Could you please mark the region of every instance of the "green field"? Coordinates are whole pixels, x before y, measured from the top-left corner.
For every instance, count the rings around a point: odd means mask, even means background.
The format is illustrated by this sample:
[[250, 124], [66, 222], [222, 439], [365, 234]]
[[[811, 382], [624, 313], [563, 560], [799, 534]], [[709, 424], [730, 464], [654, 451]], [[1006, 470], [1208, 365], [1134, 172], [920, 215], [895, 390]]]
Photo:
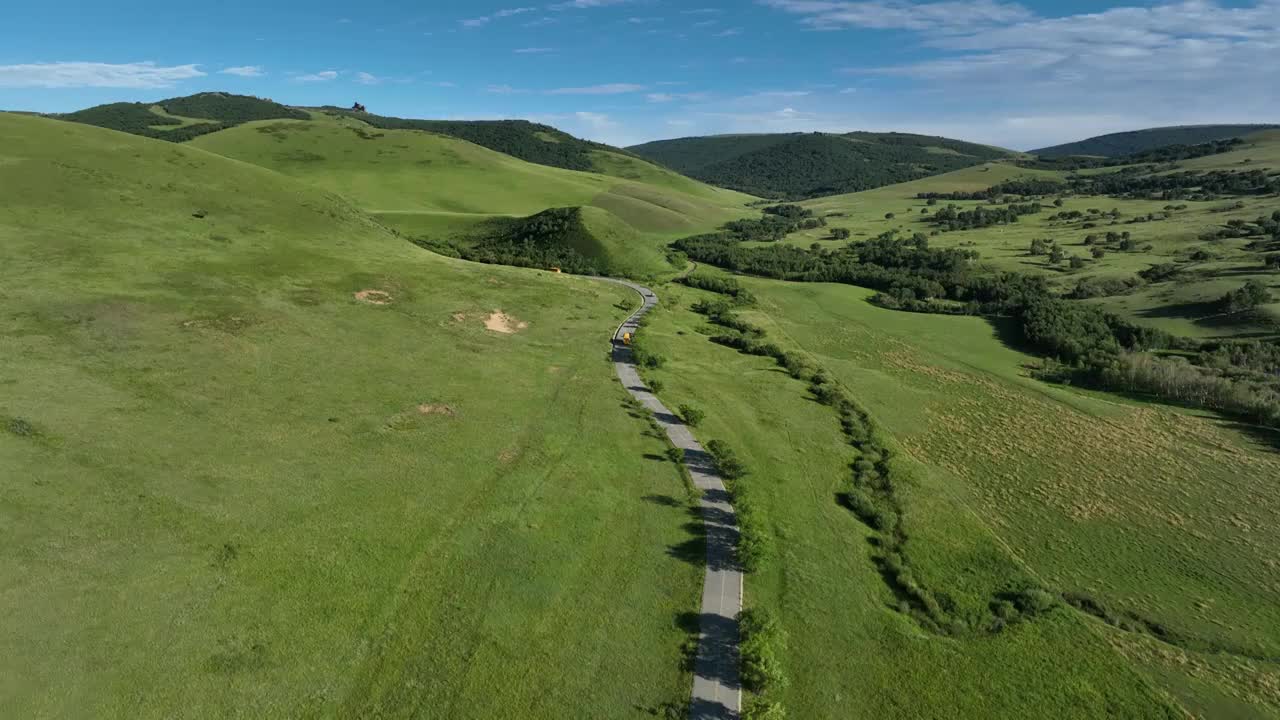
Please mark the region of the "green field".
[[[465, 262], [422, 250], [560, 241], [612, 274], [667, 279], [683, 265], [666, 244], [750, 214], [753, 197], [711, 187], [621, 152], [583, 143], [595, 173], [534, 164], [449, 135], [374, 126], [350, 114], [315, 110], [305, 119], [251, 121], [179, 144], [50, 119], [0, 113], [0, 336], [6, 362], [0, 370], [0, 696], [14, 717], [264, 717], [635, 718], [678, 715], [691, 687], [688, 652], [702, 581], [704, 551], [688, 485], [612, 373], [607, 338], [637, 302], [631, 290], [546, 271]], [[1280, 718], [1280, 459], [1274, 434], [1214, 415], [1039, 382], [1004, 321], [882, 310], [861, 287], [740, 278], [758, 301], [736, 311], [786, 351], [802, 356], [867, 411], [888, 448], [905, 533], [899, 547], [916, 581], [944, 600], [949, 625], [920, 622], [885, 556], [885, 537], [847, 507], [859, 458], [834, 409], [772, 361], [709, 342], [716, 330], [692, 306], [715, 295], [668, 282], [641, 338], [668, 362], [647, 374], [668, 406], [706, 410], [697, 436], [728, 443], [751, 471], [734, 485], [774, 551], [746, 581], [746, 605], [773, 611], [790, 638], [781, 660], [791, 684], [775, 692], [792, 718]], [[1206, 231], [1280, 210], [1275, 197], [1170, 202], [1068, 196], [1015, 224], [933, 234], [919, 192], [978, 191], [1014, 178], [1068, 176], [999, 161], [890, 187], [805, 201], [830, 227], [793, 233], [784, 243], [836, 249], [829, 228], [849, 228], [854, 243], [891, 230], [978, 251], [986, 270], [1042, 274], [1064, 293], [1086, 278], [1128, 277], [1159, 263], [1177, 263], [1178, 275], [1122, 295], [1089, 299], [1132, 320], [1196, 338], [1280, 336], [1280, 302], [1248, 315], [1222, 316], [1213, 301], [1253, 277], [1280, 288], [1247, 239], [1201, 239]], [[1237, 150], [1178, 163], [1187, 169], [1280, 169], [1280, 132], [1264, 132]], [[1128, 231], [1140, 249], [1092, 257], [1085, 234]], [[1096, 207], [1121, 213], [1116, 225], [1049, 222], [1050, 214]], [[1028, 251], [1042, 237], [1087, 260], [1076, 270]], [[157, 111], [121, 103], [97, 111], [144, 126]], [[1036, 589], [1047, 591], [1045, 609], [1000, 615]]]
[[1024, 376], [1032, 358], [1006, 347], [987, 320], [902, 313], [874, 308], [857, 287], [742, 280], [761, 302], [741, 316], [767, 329], [769, 340], [803, 352], [847, 389], [894, 439], [910, 482], [904, 521], [912, 530], [910, 553], [919, 573], [964, 608], [1031, 579], [1056, 592], [1085, 593], [1117, 614], [1129, 613], [1172, 634], [1166, 643], [1148, 632], [1124, 632], [1066, 606], [995, 635], [944, 637], [930, 634], [893, 609], [894, 597], [876, 571], [869, 530], [836, 500], [849, 487], [852, 452], [842, 441], [836, 416], [767, 359], [745, 356], [707, 341], [705, 319], [687, 309], [703, 293], [672, 286], [662, 291], [670, 300], [646, 330], [670, 363], [655, 373], [668, 404], [690, 403], [708, 410], [702, 437], [729, 441], [753, 470], [746, 482], [756, 504], [763, 503], [780, 551], [764, 571], [747, 579], [748, 603], [775, 609], [792, 637], [786, 661], [792, 681], [783, 702], [796, 717], [1159, 717], [1172, 702], [1202, 718], [1280, 716], [1280, 568], [1272, 558], [1280, 544], [1280, 493], [1272, 479], [1280, 475], [1280, 461], [1271, 448], [1226, 421], [1049, 386]]
[[455, 138], [418, 131], [375, 129], [353, 118], [314, 113], [312, 121], [265, 121], [248, 124], [195, 139], [191, 145], [239, 160], [263, 166], [348, 198], [380, 221], [411, 236], [441, 239], [495, 217], [529, 216], [551, 207], [585, 206], [607, 212], [612, 218], [596, 213], [596, 224], [607, 243], [622, 242], [616, 237], [629, 228], [628, 247], [616, 246], [608, 257], [612, 268], [635, 277], [670, 271], [662, 248], [671, 238], [710, 230], [725, 222], [750, 213], [744, 206], [752, 197], [704, 185], [628, 156], [599, 151], [593, 156], [599, 168], [613, 174], [578, 172], [529, 163]]
[[0, 694], [11, 717], [647, 717], [652, 709], [687, 700], [690, 676], [683, 666], [684, 614], [696, 607], [702, 569], [667, 550], [690, 541], [686, 486], [643, 421], [623, 412], [624, 393], [606, 360], [607, 338], [634, 301], [629, 291], [569, 277], [458, 262], [423, 252], [371, 221], [346, 200], [273, 172], [193, 148], [52, 120], [0, 114], [0, 277], [0, 334], [5, 362], [0, 370]]
[[[1212, 307], [1213, 302], [1252, 279], [1262, 280], [1280, 294], [1280, 277], [1263, 269], [1261, 254], [1245, 249], [1248, 239], [1201, 240], [1201, 234], [1236, 220], [1250, 221], [1280, 209], [1275, 197], [1244, 197], [1235, 209], [1236, 200], [1176, 201], [1187, 209], [1172, 211], [1168, 219], [1136, 223], [1127, 221], [1151, 213], [1163, 216], [1171, 202], [1154, 200], [1119, 200], [1106, 197], [1066, 197], [1061, 208], [1048, 203], [1043, 213], [1023, 217], [1015, 224], [930, 235], [934, 228], [924, 213], [952, 203], [964, 209], [987, 204], [982, 201], [942, 201], [931, 207], [916, 194], [979, 191], [1011, 179], [1064, 177], [1064, 173], [1020, 168], [1009, 164], [997, 163], [855, 194], [825, 197], [802, 203], [827, 219], [830, 227], [850, 228], [855, 242], [894, 229], [909, 237], [915, 233], [929, 234], [932, 247], [966, 247], [980, 252], [982, 262], [997, 270], [1044, 274], [1065, 292], [1088, 278], [1126, 278], [1159, 263], [1180, 263], [1180, 274], [1172, 280], [1148, 284], [1133, 293], [1094, 300], [1126, 318], [1180, 335], [1195, 337], [1280, 337], [1280, 301], [1249, 317], [1225, 316]], [[1186, 169], [1203, 170], [1280, 169], [1280, 132], [1270, 131], [1248, 137], [1251, 145], [1232, 152], [1179, 162]], [[1110, 251], [1101, 259], [1093, 258], [1084, 238], [1110, 231], [1128, 231], [1140, 247], [1151, 246], [1151, 250]], [[1118, 224], [1084, 228], [1082, 222], [1052, 224], [1046, 218], [1059, 212], [1091, 208], [1122, 213]], [[1029, 250], [1033, 239], [1054, 239], [1067, 255], [1084, 258], [1084, 268], [1071, 269], [1067, 263], [1051, 265], [1047, 256], [1031, 256]], [[786, 242], [806, 247], [816, 243], [833, 248], [846, 241], [833, 241], [827, 228], [793, 233]], [[1207, 252], [1208, 260], [1191, 260], [1197, 250]]]

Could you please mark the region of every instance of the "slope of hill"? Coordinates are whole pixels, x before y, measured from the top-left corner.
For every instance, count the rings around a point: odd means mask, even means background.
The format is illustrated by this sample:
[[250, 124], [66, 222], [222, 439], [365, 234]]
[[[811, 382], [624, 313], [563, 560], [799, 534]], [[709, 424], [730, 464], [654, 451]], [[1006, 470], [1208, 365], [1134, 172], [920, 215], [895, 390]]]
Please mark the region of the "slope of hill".
[[551, 126], [518, 119], [466, 121], [409, 119], [354, 112], [333, 107], [322, 107], [321, 111], [329, 115], [351, 117], [383, 130], [418, 130], [458, 138], [531, 163], [572, 170], [598, 171], [597, 164], [593, 156], [598, 152], [622, 153], [617, 148], [580, 139]]
[[708, 183], [762, 196], [796, 199], [864, 190], [946, 172], [1014, 155], [1007, 150], [942, 138], [898, 133], [855, 132], [841, 135], [817, 133], [699, 137], [654, 142], [628, 148], [631, 152]]
[[[631, 174], [644, 182], [597, 173], [571, 171], [531, 163], [452, 137], [416, 130], [381, 130], [350, 117], [317, 114], [314, 120], [256, 122], [195, 139], [196, 147], [275, 170], [346, 197], [387, 224], [431, 246], [493, 218], [531, 215], [556, 207], [589, 206], [607, 211], [633, 228], [632, 241], [642, 245], [633, 251], [594, 259], [611, 272], [645, 275], [671, 269], [663, 254], [663, 240], [674, 235], [706, 231], [746, 213], [744, 205], [754, 198], [688, 180], [640, 160], [607, 153], [619, 174]], [[636, 264], [617, 265], [621, 257]]]
[[113, 103], [55, 116], [61, 119], [153, 138], [184, 142], [198, 136], [257, 120], [280, 119], [305, 119], [310, 116], [307, 112], [287, 107], [266, 99], [219, 92], [211, 92], [164, 100], [154, 103]]
[[1085, 156], [1117, 157], [1135, 154], [1171, 145], [1193, 145], [1242, 136], [1258, 131], [1280, 127], [1276, 125], [1255, 124], [1247, 125], [1232, 125], [1177, 126], [1116, 133], [1099, 136], [1080, 141], [1058, 145], [1031, 151], [1032, 154], [1049, 158], [1063, 157], [1076, 155]]
[[646, 503], [641, 498], [684, 498], [686, 486], [672, 464], [651, 461], [666, 447], [618, 407], [624, 395], [600, 349], [635, 298], [630, 291], [576, 278], [465, 263], [427, 253], [385, 231], [345, 200], [274, 172], [192, 148], [46, 119], [0, 114], [0, 345], [0, 678], [6, 716], [18, 717], [406, 717], [424, 707], [449, 717], [490, 718], [519, 707], [522, 718], [637, 717], [687, 699], [691, 676], [680, 668], [687, 634], [671, 618], [696, 608], [703, 570], [665, 548], [692, 543], [682, 502]]

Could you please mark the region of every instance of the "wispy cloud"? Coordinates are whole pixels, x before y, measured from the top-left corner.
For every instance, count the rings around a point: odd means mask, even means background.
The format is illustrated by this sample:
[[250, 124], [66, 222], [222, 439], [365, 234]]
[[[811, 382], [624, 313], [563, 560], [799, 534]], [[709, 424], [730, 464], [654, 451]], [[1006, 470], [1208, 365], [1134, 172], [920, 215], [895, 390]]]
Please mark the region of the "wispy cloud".
[[536, 7], [517, 7], [496, 11], [490, 15], [477, 17], [461, 20], [460, 23], [464, 28], [478, 28], [487, 25], [494, 20], [523, 14], [537, 11]]
[[628, 4], [636, 0], [568, 0], [550, 5], [549, 9], [558, 11], [563, 10], [605, 7]]
[[385, 80], [367, 72], [356, 72], [356, 82], [365, 85], [375, 85], [380, 84]]
[[261, 66], [239, 66], [237, 67], [229, 67], [219, 71], [222, 74], [244, 77], [262, 77], [266, 74]]
[[297, 75], [293, 79], [298, 82], [312, 83], [321, 82], [327, 82], [336, 79], [339, 75], [338, 71], [328, 70], [315, 73]]
[[1033, 18], [1034, 14], [1022, 5], [991, 0], [945, 0], [941, 2], [917, 3], [904, 0], [871, 0], [855, 2], [832, 2], [808, 0], [760, 0], [761, 4], [804, 16], [803, 22], [816, 29], [838, 29], [848, 27], [879, 29], [931, 30], [954, 31], [962, 29], [1011, 23]]
[[645, 96], [646, 100], [651, 103], [668, 103], [678, 101], [698, 102], [703, 101], [709, 98], [709, 94], [702, 92], [694, 92], [690, 93], [650, 93]]
[[521, 94], [527, 94], [529, 90], [519, 89], [507, 84], [492, 84], [485, 87], [485, 92], [492, 94], [506, 95]]
[[641, 85], [624, 83], [612, 83], [582, 87], [569, 87], [554, 89], [546, 92], [551, 95], [614, 95], [638, 92], [644, 90], [645, 86]]
[[735, 28], [726, 29], [719, 32], [715, 33], [714, 37], [730, 37], [740, 35], [743, 33], [742, 28]]
[[524, 48], [520, 48], [513, 51], [516, 54], [528, 55], [531, 54], [546, 54], [555, 52], [555, 48], [541, 47], [528, 47]]
[[0, 87], [11, 88], [65, 88], [88, 87], [115, 88], [167, 88], [189, 79], [206, 76], [197, 65], [160, 66], [153, 62], [117, 64], [86, 62], [53, 62], [15, 65], [0, 65]]

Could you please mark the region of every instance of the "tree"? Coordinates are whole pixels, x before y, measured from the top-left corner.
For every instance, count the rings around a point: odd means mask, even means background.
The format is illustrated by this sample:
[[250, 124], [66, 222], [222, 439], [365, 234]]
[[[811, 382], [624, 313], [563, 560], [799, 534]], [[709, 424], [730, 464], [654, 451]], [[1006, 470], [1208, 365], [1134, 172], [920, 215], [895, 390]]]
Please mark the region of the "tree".
[[1091, 252], [1094, 259], [1103, 259], [1106, 255], [1106, 251], [1104, 248], [1095, 246], [1093, 247]]
[[1273, 297], [1267, 286], [1258, 280], [1254, 279], [1249, 281], [1241, 288], [1226, 294], [1219, 302], [1220, 308], [1225, 312], [1231, 314], [1248, 311], [1273, 301]]
[[1038, 238], [1031, 241], [1029, 253], [1033, 256], [1039, 256], [1048, 254], [1050, 242], [1043, 239]]
[[887, 220], [892, 220], [896, 217], [895, 213], [889, 212], [891, 213], [886, 213], [884, 217]]
[[1061, 247], [1054, 245], [1050, 253], [1049, 260], [1050, 263], [1056, 265], [1061, 263], [1065, 258], [1065, 254]]
[[1054, 206], [1060, 208], [1064, 206], [1064, 201], [1060, 198], [1054, 200]]
[[937, 198], [929, 198], [927, 201], [927, 205], [930, 206], [935, 206], [939, 203], [938, 202]]
[[1264, 267], [1271, 269], [1276, 269], [1280, 270], [1280, 254], [1271, 254], [1264, 257]]
[[1086, 236], [1084, 243], [1087, 246], [1093, 246], [1097, 241], [1099, 237], [1095, 234], [1091, 234]]
[[832, 228], [830, 235], [832, 239], [841, 240], [849, 239], [851, 235], [851, 231], [846, 228]]

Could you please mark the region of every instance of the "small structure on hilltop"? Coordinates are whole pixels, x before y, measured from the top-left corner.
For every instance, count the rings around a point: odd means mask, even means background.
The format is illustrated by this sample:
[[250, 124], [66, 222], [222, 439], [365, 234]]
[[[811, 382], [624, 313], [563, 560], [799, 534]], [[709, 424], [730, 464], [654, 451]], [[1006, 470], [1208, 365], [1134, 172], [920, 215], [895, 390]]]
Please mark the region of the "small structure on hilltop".
[[367, 112], [367, 108], [363, 105], [358, 102], [355, 102], [352, 107], [351, 110], [355, 112]]

